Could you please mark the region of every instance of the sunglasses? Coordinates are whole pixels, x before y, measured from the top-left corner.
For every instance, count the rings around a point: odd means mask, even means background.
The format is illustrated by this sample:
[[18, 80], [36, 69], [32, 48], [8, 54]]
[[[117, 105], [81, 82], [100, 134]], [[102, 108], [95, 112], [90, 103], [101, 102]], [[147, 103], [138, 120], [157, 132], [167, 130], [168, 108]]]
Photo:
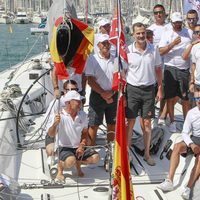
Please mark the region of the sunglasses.
[[187, 21], [196, 21], [198, 19], [196, 18], [187, 18]]
[[198, 35], [200, 35], [200, 31], [194, 31], [193, 34]]
[[164, 14], [164, 11], [154, 11], [154, 15], [163, 14]]
[[73, 88], [69, 89], [66, 89], [66, 91], [74, 91], [72, 90], [77, 91], [78, 91], [78, 88]]
[[193, 97], [192, 100], [196, 101], [200, 101], [200, 97]]

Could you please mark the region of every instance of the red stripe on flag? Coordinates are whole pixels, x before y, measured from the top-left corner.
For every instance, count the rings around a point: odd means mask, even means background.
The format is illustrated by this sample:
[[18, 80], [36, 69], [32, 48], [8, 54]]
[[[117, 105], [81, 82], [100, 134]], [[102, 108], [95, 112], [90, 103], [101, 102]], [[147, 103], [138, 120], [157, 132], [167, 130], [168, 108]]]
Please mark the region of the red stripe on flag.
[[69, 76], [68, 72], [67, 72], [65, 64], [63, 62], [59, 63], [56, 63], [54, 62], [55, 67], [57, 76], [58, 76], [59, 81], [60, 80], [68, 78]]
[[[119, 199], [124, 199], [120, 197], [122, 197], [122, 192], [126, 197], [127, 198], [123, 200], [132, 200], [133, 198], [132, 182], [131, 180], [128, 155], [127, 142], [126, 131], [125, 118], [125, 114], [124, 99], [122, 95], [119, 100], [117, 116], [116, 136], [116, 142], [120, 148], [120, 150], [119, 154], [117, 158], [116, 157], [113, 159], [119, 159], [121, 167], [120, 166], [113, 166], [115, 167], [114, 172], [115, 172], [114, 177], [114, 185], [113, 189], [116, 196], [112, 196], [114, 200]], [[125, 180], [125, 184], [124, 186], [121, 180], [122, 180], [123, 177]], [[118, 188], [118, 191], [115, 190], [115, 188]], [[121, 170], [121, 174], [119, 174], [119, 173]], [[118, 183], [118, 187], [117, 185]], [[117, 194], [118, 192], [118, 196]]]
[[[127, 48], [125, 40], [125, 35], [123, 31], [123, 26], [121, 18], [122, 17], [118, 15], [117, 8], [115, 11], [115, 14], [112, 22], [111, 29], [109, 36], [110, 36], [110, 39], [109, 39], [111, 43], [117, 47], [118, 33], [119, 35], [119, 43], [120, 41], [119, 52], [120, 56], [124, 61], [128, 63], [128, 59], [126, 51], [127, 51]], [[118, 28], [118, 23], [121, 26], [119, 27]], [[120, 19], [120, 23], [119, 21]]]

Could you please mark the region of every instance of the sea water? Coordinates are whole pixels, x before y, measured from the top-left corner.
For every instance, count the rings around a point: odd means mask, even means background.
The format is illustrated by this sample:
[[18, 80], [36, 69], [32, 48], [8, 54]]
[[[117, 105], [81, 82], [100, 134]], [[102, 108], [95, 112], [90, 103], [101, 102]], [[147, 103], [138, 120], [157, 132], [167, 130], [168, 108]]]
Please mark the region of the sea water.
[[[33, 27], [37, 27], [37, 25], [33, 24], [11, 24], [13, 25], [0, 24], [0, 71], [2, 71], [24, 60], [28, 52], [30, 52], [28, 56], [28, 58], [32, 57], [32, 56], [44, 51], [46, 47], [47, 43], [47, 36], [36, 34], [38, 35], [31, 35], [30, 28]], [[10, 29], [12, 29], [12, 34], [10, 30]]]

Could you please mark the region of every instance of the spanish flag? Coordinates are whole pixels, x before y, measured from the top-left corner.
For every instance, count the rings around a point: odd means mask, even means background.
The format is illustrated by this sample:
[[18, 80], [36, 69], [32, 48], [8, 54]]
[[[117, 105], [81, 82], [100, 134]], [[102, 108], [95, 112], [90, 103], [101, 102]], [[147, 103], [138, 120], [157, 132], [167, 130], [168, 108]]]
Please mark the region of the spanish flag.
[[130, 169], [128, 153], [128, 149], [126, 133], [125, 118], [125, 113], [124, 98], [122, 94], [122, 90], [125, 82], [122, 77], [123, 73], [123, 66], [121, 62], [121, 58], [122, 59], [127, 62], [127, 57], [125, 49], [124, 50], [125, 44], [125, 38], [123, 33], [123, 29], [121, 21], [121, 11], [120, 4], [121, 6], [120, 0], [117, 0], [117, 7], [113, 21], [111, 29], [110, 38], [111, 43], [116, 46], [117, 65], [118, 69], [114, 75], [113, 79], [117, 79], [116, 80], [113, 85], [113, 89], [118, 90], [119, 97], [118, 98], [118, 102], [116, 122], [116, 128], [115, 145], [114, 156], [113, 177], [112, 200], [133, 200], [134, 196], [131, 176]]
[[132, 200], [134, 199], [134, 195], [133, 190], [132, 181], [130, 173], [130, 169], [128, 155], [128, 150], [126, 136], [125, 115], [124, 99], [122, 94], [121, 92], [119, 99], [117, 112], [116, 133], [115, 143], [114, 160], [114, 164], [113, 177], [114, 175], [113, 182], [113, 186], [112, 199], [115, 200]]
[[[50, 51], [52, 59], [56, 68], [56, 72], [58, 77], [58, 79], [65, 79], [68, 77], [67, 68], [68, 66], [75, 68], [75, 73], [80, 74], [82, 73], [87, 59], [90, 54], [93, 50], [94, 32], [92, 28], [80, 21], [72, 18], [66, 20], [62, 17], [61, 17], [56, 20], [54, 27], [52, 39], [50, 47]], [[63, 26], [67, 22], [67, 26], [71, 29], [69, 29], [69, 34], [63, 34], [60, 31], [61, 35], [61, 39], [59, 41], [58, 36], [59, 28]], [[59, 50], [60, 48], [61, 50], [66, 49], [66, 51], [65, 55], [60, 55]]]

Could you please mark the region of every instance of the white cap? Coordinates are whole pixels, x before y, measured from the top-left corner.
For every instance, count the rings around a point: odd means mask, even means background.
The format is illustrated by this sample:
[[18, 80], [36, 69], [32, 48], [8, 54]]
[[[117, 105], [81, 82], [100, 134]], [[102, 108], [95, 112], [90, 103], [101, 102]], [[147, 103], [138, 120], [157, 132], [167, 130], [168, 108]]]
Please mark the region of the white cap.
[[107, 19], [103, 19], [105, 18], [101, 19], [98, 23], [99, 27], [104, 26], [107, 24], [110, 24], [110, 21]]
[[183, 20], [183, 18], [180, 12], [176, 12], [172, 13], [171, 17], [171, 21], [174, 23], [175, 22], [180, 22], [178, 21], [182, 22]]
[[73, 90], [72, 90], [70, 91], [69, 91], [65, 94], [63, 98], [62, 97], [63, 102], [67, 102], [73, 100], [79, 100], [80, 101], [86, 97], [81, 96], [77, 91]]
[[96, 40], [98, 45], [99, 42], [103, 42], [109, 40], [109, 35], [107, 34], [99, 34]]

